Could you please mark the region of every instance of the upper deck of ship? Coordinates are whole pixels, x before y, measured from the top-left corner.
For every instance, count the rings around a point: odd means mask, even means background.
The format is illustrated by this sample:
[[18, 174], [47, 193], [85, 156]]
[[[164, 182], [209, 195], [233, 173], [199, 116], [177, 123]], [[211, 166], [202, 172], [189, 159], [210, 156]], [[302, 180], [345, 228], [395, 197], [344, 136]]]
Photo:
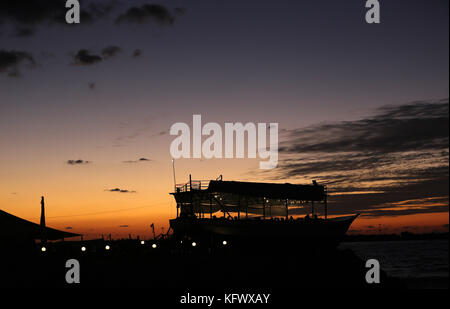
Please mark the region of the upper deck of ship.
[[323, 201], [326, 197], [326, 189], [324, 185], [320, 185], [315, 182], [311, 185], [283, 183], [285, 184], [275, 183], [245, 182], [237, 181], [225, 181], [220, 178], [215, 180], [191, 180], [186, 183], [176, 185], [174, 195], [180, 193], [204, 191], [211, 193], [225, 193], [256, 197], [263, 197], [271, 199], [283, 199], [307, 201]]
[[194, 180], [190, 177], [189, 181], [185, 183], [175, 185], [174, 192], [171, 192], [177, 203], [177, 211], [180, 207], [182, 214], [188, 212], [197, 213], [200, 218], [205, 213], [212, 213], [221, 211], [231, 217], [230, 212], [236, 212], [239, 218], [241, 213], [249, 214], [262, 214], [264, 218], [266, 215], [275, 216], [287, 216], [288, 208], [294, 210], [290, 214], [302, 213], [299, 208], [304, 208], [306, 203], [311, 203], [312, 209], [312, 214], [314, 214], [314, 203], [321, 203], [325, 205], [325, 217], [327, 210], [327, 193], [326, 186], [320, 185], [315, 181], [311, 184], [269, 183], [253, 182], [231, 181], [224, 181], [221, 176], [214, 180]]

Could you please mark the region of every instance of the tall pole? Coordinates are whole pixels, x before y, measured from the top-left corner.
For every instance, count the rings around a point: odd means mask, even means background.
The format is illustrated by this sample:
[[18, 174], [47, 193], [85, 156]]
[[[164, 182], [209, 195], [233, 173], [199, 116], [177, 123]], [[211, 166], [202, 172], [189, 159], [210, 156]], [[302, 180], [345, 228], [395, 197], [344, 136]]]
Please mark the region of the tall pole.
[[41, 240], [42, 244], [46, 245], [47, 243], [46, 227], [45, 216], [45, 209], [44, 196], [42, 196], [41, 199], [41, 216], [40, 220], [41, 234]]
[[44, 230], [46, 226], [45, 219], [45, 209], [44, 196], [42, 196], [41, 199], [41, 212], [40, 225]]

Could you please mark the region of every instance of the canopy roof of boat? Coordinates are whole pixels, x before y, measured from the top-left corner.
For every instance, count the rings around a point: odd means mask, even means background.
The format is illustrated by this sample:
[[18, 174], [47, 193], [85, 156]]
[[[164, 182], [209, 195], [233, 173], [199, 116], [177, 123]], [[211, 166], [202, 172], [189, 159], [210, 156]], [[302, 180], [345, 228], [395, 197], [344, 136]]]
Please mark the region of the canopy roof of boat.
[[259, 197], [264, 197], [270, 199], [284, 199], [310, 201], [322, 201], [326, 198], [325, 187], [322, 185], [315, 184], [311, 185], [304, 185], [285, 183], [286, 184], [270, 183], [243, 182], [233, 181], [211, 180], [207, 190], [211, 192], [236, 194]]

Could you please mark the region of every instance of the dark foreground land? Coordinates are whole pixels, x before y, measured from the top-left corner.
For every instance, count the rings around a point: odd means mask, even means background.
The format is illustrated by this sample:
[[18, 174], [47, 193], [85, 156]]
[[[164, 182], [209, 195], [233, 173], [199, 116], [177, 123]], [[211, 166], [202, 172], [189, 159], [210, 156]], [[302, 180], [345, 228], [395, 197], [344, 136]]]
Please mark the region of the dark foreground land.
[[[264, 246], [252, 247], [235, 247], [231, 244], [210, 248], [203, 247], [199, 244], [193, 248], [191, 244], [177, 245], [168, 240], [156, 242], [148, 241], [144, 244], [137, 240], [125, 240], [109, 242], [102, 240], [87, 242], [68, 242], [48, 245], [45, 252], [41, 252], [41, 245], [36, 245], [33, 249], [23, 250], [16, 248], [10, 248], [2, 253], [0, 286], [6, 287], [118, 287], [219, 288], [231, 287], [236, 288], [295, 288], [299, 287], [310, 288], [405, 288], [404, 282], [388, 276], [381, 271], [381, 284], [366, 284], [365, 276], [368, 269], [363, 261], [350, 250], [326, 249], [316, 247], [300, 248], [290, 250], [268, 243]], [[80, 284], [68, 284], [65, 279], [68, 269], [65, 262], [70, 259], [77, 259], [80, 264]], [[80, 251], [82, 246], [86, 246], [86, 251]], [[106, 245], [110, 246], [110, 250], [105, 249]]]

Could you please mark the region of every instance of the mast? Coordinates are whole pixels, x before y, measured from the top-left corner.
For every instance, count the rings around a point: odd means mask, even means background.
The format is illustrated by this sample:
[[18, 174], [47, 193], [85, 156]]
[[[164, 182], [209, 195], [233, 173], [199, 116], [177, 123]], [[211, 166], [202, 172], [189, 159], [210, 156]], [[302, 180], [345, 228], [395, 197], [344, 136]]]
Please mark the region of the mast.
[[42, 236], [41, 234], [41, 240], [42, 244], [46, 245], [47, 241], [46, 232], [45, 213], [45, 209], [44, 196], [41, 196], [41, 211], [40, 224]]

